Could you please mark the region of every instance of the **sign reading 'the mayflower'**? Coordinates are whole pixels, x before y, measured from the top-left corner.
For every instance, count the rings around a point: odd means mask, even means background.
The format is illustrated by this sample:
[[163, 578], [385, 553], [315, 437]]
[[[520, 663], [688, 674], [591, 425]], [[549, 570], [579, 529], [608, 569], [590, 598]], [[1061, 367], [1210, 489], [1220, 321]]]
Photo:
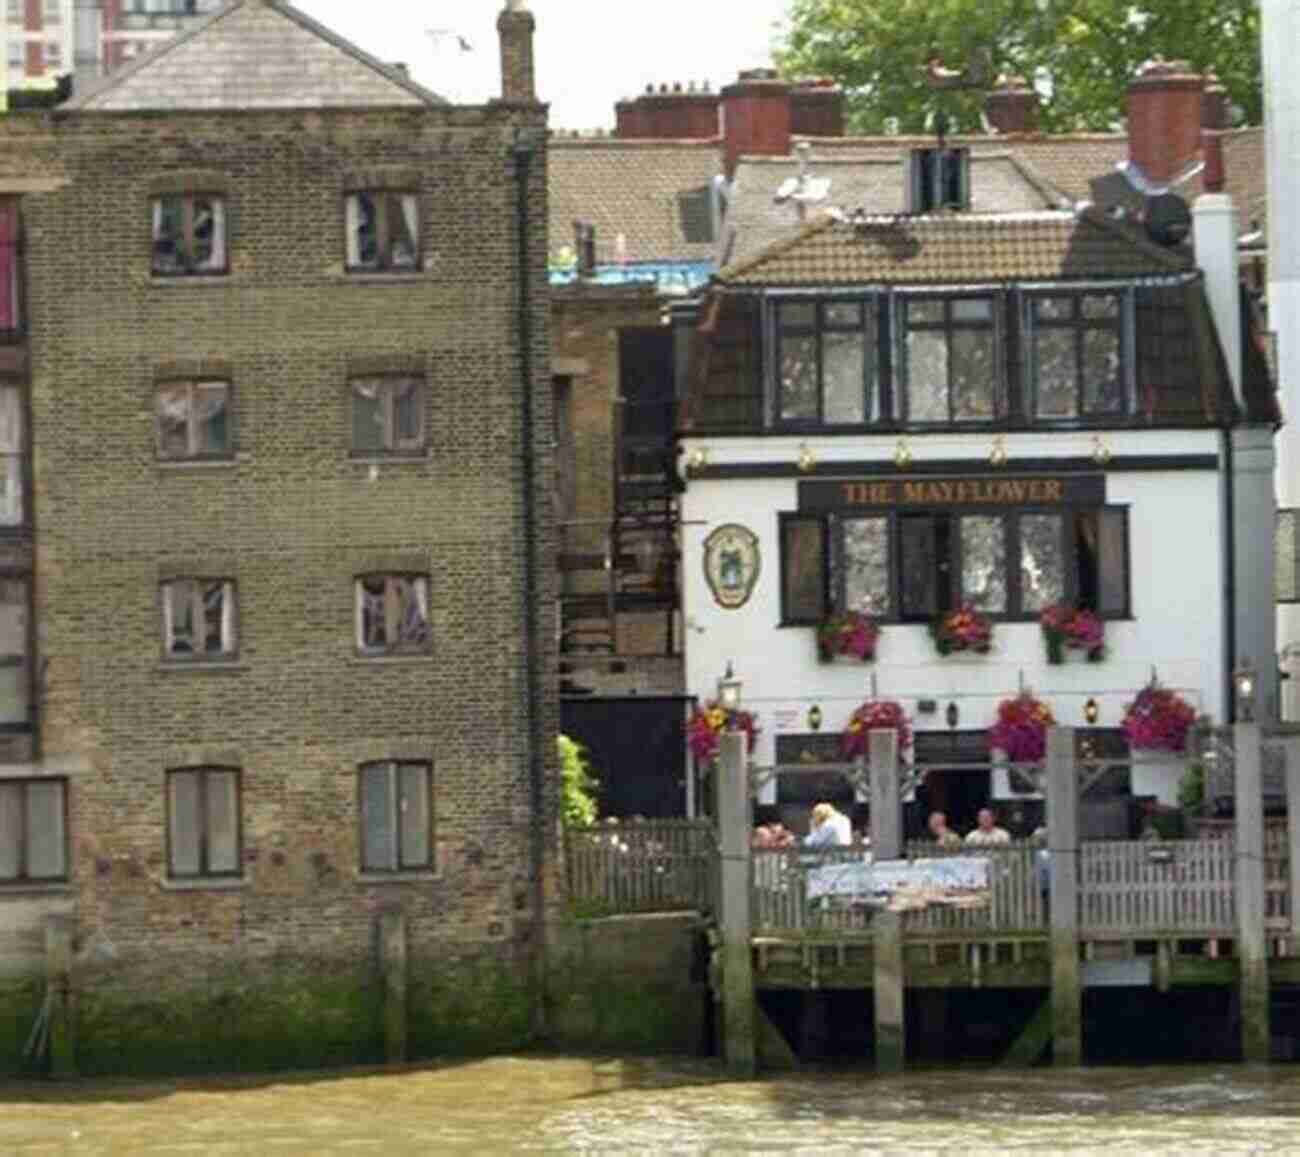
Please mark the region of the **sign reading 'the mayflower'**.
[[1102, 474], [1057, 475], [961, 476], [905, 477], [886, 479], [808, 479], [799, 483], [799, 507], [803, 510], [819, 510], [846, 507], [903, 508], [911, 507], [1100, 505], [1105, 502], [1105, 480]]
[[710, 533], [703, 545], [703, 562], [705, 577], [717, 603], [725, 609], [738, 609], [748, 601], [758, 579], [761, 563], [758, 537], [746, 527], [736, 524], [723, 524]]

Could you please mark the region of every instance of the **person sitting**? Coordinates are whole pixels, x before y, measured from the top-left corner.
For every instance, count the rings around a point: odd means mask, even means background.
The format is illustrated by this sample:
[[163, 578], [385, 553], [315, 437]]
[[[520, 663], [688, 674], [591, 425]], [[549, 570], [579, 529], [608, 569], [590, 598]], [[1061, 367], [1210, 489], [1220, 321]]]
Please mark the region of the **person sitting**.
[[834, 847], [848, 847], [852, 840], [851, 826], [848, 817], [839, 812], [834, 806], [826, 802], [820, 802], [813, 807], [811, 815], [811, 830], [804, 840], [805, 846], [811, 848]]
[[992, 808], [985, 807], [980, 809], [977, 815], [977, 827], [966, 836], [965, 841], [966, 846], [1006, 846], [1010, 844], [1010, 835], [1006, 830], [996, 825], [996, 818]]
[[953, 849], [960, 848], [962, 843], [960, 835], [955, 831], [948, 827], [945, 812], [935, 811], [929, 815], [927, 826], [931, 835], [940, 849]]

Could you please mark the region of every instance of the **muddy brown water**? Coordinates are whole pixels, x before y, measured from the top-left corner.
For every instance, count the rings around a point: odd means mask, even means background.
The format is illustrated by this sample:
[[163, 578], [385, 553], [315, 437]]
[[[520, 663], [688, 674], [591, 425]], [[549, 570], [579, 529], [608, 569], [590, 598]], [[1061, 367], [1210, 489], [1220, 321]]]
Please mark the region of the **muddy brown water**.
[[1022, 1152], [1300, 1153], [1300, 1066], [1102, 1068], [1068, 1071], [935, 1070], [879, 1079], [868, 1071], [824, 1070], [746, 1082], [728, 1082], [709, 1063], [521, 1057], [412, 1069], [158, 1083], [95, 1082], [72, 1085], [0, 1084], [0, 1154], [224, 1154], [638, 1153], [646, 1154]]

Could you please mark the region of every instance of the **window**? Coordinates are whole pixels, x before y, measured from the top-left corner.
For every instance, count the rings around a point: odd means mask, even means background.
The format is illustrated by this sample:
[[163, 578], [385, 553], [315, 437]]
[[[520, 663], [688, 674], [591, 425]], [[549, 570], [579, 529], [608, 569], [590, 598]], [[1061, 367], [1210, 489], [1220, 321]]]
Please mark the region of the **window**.
[[432, 867], [430, 788], [431, 770], [428, 763], [380, 762], [363, 765], [360, 771], [361, 817], [361, 867], [363, 872], [391, 872], [428, 869]]
[[824, 425], [863, 423], [879, 419], [880, 403], [877, 385], [877, 313], [875, 300], [784, 304], [777, 307], [778, 376], [776, 406], [776, 422]]
[[912, 150], [908, 157], [907, 212], [912, 213], [925, 213], [940, 209], [965, 209], [969, 207], [969, 154], [967, 149], [922, 148]]
[[431, 638], [428, 616], [428, 581], [426, 577], [405, 575], [368, 575], [356, 580], [356, 629], [358, 650], [366, 654], [379, 654], [399, 652], [423, 652], [429, 649]]
[[29, 724], [30, 672], [28, 661], [28, 627], [30, 588], [27, 578], [0, 577], [0, 724]]
[[419, 264], [419, 240], [418, 199], [415, 193], [372, 191], [360, 191], [347, 195], [346, 202], [347, 269], [357, 271], [415, 271]]
[[224, 199], [218, 196], [203, 194], [168, 194], [155, 198], [153, 205], [153, 273], [166, 276], [218, 274], [227, 272], [227, 255]]
[[1126, 411], [1126, 394], [1121, 355], [1121, 300], [1115, 293], [1085, 293], [1066, 296], [1033, 296], [1028, 299], [1030, 361], [1034, 414], [1037, 419], [1071, 419], [1119, 415]]
[[8, 67], [12, 73], [17, 73], [20, 79], [25, 67], [25, 54], [23, 41], [16, 39], [11, 39], [7, 46], [7, 61]]
[[1297, 508], [1279, 508], [1277, 512], [1275, 535], [1275, 600], [1279, 603], [1300, 604], [1300, 537], [1297, 533], [1297, 517], [1300, 512]]
[[224, 382], [169, 382], [159, 386], [157, 392], [157, 441], [159, 457], [174, 460], [229, 457], [232, 449], [229, 416], [229, 384]]
[[11, 27], [21, 28], [25, 21], [25, 5], [24, 0], [6, 0], [7, 20]]
[[0, 340], [19, 331], [20, 327], [19, 304], [19, 249], [18, 206], [17, 201], [0, 198]]
[[234, 584], [229, 579], [176, 579], [162, 584], [164, 655], [169, 660], [193, 661], [227, 658], [235, 654]]
[[903, 328], [900, 356], [907, 419], [913, 422], [944, 422], [989, 421], [999, 416], [997, 402], [1000, 369], [997, 356], [993, 298], [987, 297], [926, 298], [909, 296], [901, 301]]
[[[821, 622], [828, 606], [865, 612], [885, 621], [925, 622], [964, 603], [995, 619], [1034, 619], [1050, 604], [1064, 602], [1091, 609], [1102, 617], [1121, 618], [1129, 615], [1127, 509], [1120, 506], [1090, 509], [870, 512], [840, 516], [783, 515], [781, 524], [783, 621], [788, 624]], [[826, 566], [828, 531], [834, 566]]]
[[241, 873], [240, 771], [228, 768], [195, 768], [167, 772], [168, 873], [174, 879], [217, 877], [238, 877]]
[[66, 811], [66, 780], [59, 778], [0, 780], [0, 885], [28, 883], [56, 882], [68, 879], [68, 863]]
[[352, 449], [357, 454], [392, 454], [417, 453], [424, 450], [426, 442], [423, 397], [423, 382], [414, 378], [399, 377], [354, 380], [351, 384], [352, 428]]
[[44, 26], [57, 25], [62, 22], [62, 5], [61, 0], [43, 0], [42, 7], [42, 18]]
[[57, 40], [46, 41], [44, 49], [44, 60], [46, 68], [52, 71], [60, 70], [63, 66], [62, 47]]
[[24, 518], [23, 485], [23, 417], [22, 396], [17, 386], [0, 386], [0, 527], [22, 525]]

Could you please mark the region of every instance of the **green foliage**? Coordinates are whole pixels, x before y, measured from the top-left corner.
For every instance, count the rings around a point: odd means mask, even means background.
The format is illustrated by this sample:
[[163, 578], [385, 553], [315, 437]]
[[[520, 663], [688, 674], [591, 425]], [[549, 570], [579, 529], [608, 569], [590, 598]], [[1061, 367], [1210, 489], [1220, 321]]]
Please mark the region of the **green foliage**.
[[850, 123], [855, 132], [882, 133], [888, 118], [897, 118], [902, 133], [930, 132], [927, 119], [941, 102], [953, 132], [978, 130], [981, 92], [935, 92], [925, 84], [926, 61], [938, 56], [948, 68], [961, 69], [984, 53], [990, 54], [994, 72], [1047, 78], [1052, 95], [1043, 102], [1040, 120], [1045, 131], [1109, 130], [1124, 116], [1124, 95], [1128, 82], [1144, 62], [1156, 56], [1187, 60], [1196, 70], [1214, 69], [1249, 124], [1263, 120], [1258, 0], [890, 0], [793, 0], [787, 35], [777, 54], [782, 71], [790, 76], [831, 75], [849, 90]]
[[1203, 806], [1206, 786], [1204, 765], [1198, 763], [1189, 763], [1179, 784], [1179, 803], [1184, 812], [1193, 813], [1199, 811]]
[[598, 785], [591, 773], [583, 748], [567, 736], [559, 735], [558, 742], [562, 792], [561, 807], [561, 818], [565, 827], [578, 827], [589, 826], [596, 821], [597, 813], [595, 794]]

